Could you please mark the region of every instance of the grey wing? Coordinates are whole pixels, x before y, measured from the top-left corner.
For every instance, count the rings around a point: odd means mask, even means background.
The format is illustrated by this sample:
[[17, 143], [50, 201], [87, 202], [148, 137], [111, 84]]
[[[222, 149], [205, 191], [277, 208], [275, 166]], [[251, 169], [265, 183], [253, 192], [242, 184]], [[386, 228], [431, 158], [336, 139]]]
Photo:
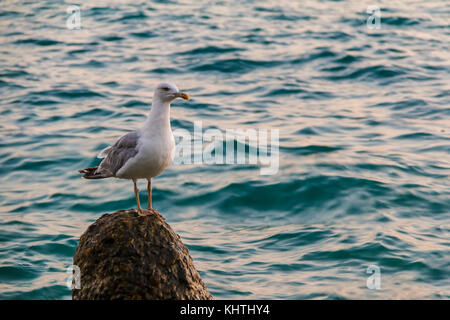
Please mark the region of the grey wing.
[[140, 135], [138, 131], [133, 131], [123, 136], [113, 145], [109, 147], [104, 149], [100, 154], [105, 156], [104, 160], [100, 164], [97, 170], [97, 173], [104, 173], [113, 177], [127, 161], [132, 158], [138, 153], [137, 146]]

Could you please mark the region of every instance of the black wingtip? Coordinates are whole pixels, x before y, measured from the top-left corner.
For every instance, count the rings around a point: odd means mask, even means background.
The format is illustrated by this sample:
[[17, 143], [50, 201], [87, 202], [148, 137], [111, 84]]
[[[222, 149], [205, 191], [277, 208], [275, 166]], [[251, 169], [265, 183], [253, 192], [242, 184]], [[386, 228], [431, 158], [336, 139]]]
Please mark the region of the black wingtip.
[[79, 173], [84, 174], [83, 177], [83, 178], [88, 179], [99, 179], [104, 178], [104, 175], [102, 174], [96, 174], [96, 172], [98, 168], [98, 166], [94, 167], [92, 167], [79, 170], [78, 171]]

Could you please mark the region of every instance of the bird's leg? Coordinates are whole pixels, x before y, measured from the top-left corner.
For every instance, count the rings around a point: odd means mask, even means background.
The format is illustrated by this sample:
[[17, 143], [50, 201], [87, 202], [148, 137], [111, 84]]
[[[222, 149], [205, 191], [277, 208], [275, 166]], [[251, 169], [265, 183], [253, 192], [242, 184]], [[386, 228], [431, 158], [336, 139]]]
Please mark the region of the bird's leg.
[[148, 215], [154, 215], [158, 216], [163, 219], [164, 219], [157, 211], [152, 208], [152, 193], [151, 178], [149, 178], [147, 179], [148, 183], [147, 185], [148, 197], [148, 206], [146, 211]]
[[139, 190], [137, 186], [137, 180], [135, 179], [133, 179], [134, 186], [134, 190], [136, 198], [138, 214], [141, 215], [145, 215], [145, 213], [142, 209], [140, 205], [139, 194]]
[[152, 191], [151, 182], [151, 178], [149, 178], [148, 180], [147, 178], [148, 184], [147, 183], [148, 199], [148, 205], [147, 209], [149, 210], [153, 210], [152, 205]]

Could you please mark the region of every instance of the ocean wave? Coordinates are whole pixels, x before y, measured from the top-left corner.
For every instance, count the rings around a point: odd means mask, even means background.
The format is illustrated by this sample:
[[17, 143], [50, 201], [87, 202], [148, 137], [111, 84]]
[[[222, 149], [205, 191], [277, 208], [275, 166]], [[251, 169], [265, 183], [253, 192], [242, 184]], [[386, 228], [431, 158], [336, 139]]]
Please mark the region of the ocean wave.
[[[153, 180], [153, 205], [167, 218], [189, 248], [198, 270], [215, 298], [284, 299], [361, 299], [448, 298], [449, 198], [449, 104], [447, 47], [448, 23], [439, 1], [381, 6], [381, 29], [368, 30], [366, 8], [354, 0], [337, 3], [312, 0], [304, 5], [285, 0], [278, 2], [214, 3], [166, 1], [81, 5], [81, 30], [67, 30], [65, 8], [45, 0], [19, 11], [13, 2], [2, 3], [1, 20], [6, 27], [0, 33], [0, 95], [0, 265], [1, 299], [71, 299], [65, 280], [80, 234], [102, 214], [136, 207], [132, 182], [115, 179], [84, 181], [76, 170], [100, 164], [96, 154], [124, 133], [141, 126], [151, 105], [153, 87], [160, 81], [172, 81], [193, 96], [191, 101], [176, 101], [172, 106], [172, 128], [193, 131], [195, 121], [202, 121], [203, 129], [279, 129], [279, 170], [275, 175], [263, 176], [257, 164], [210, 165], [206, 164], [175, 164]], [[367, 290], [367, 266], [377, 264], [382, 272], [382, 290]], [[144, 183], [140, 181], [142, 204], [147, 200]]]

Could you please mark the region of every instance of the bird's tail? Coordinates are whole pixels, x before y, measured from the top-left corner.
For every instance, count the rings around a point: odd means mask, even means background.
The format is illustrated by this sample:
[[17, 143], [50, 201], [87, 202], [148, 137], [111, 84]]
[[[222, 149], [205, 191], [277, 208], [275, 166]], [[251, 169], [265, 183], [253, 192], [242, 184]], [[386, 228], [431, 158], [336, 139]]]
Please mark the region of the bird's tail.
[[110, 175], [109, 175], [104, 172], [97, 172], [98, 166], [93, 167], [87, 168], [77, 171], [80, 173], [84, 174], [83, 177], [83, 178], [88, 179], [102, 179], [107, 178], [112, 176]]

